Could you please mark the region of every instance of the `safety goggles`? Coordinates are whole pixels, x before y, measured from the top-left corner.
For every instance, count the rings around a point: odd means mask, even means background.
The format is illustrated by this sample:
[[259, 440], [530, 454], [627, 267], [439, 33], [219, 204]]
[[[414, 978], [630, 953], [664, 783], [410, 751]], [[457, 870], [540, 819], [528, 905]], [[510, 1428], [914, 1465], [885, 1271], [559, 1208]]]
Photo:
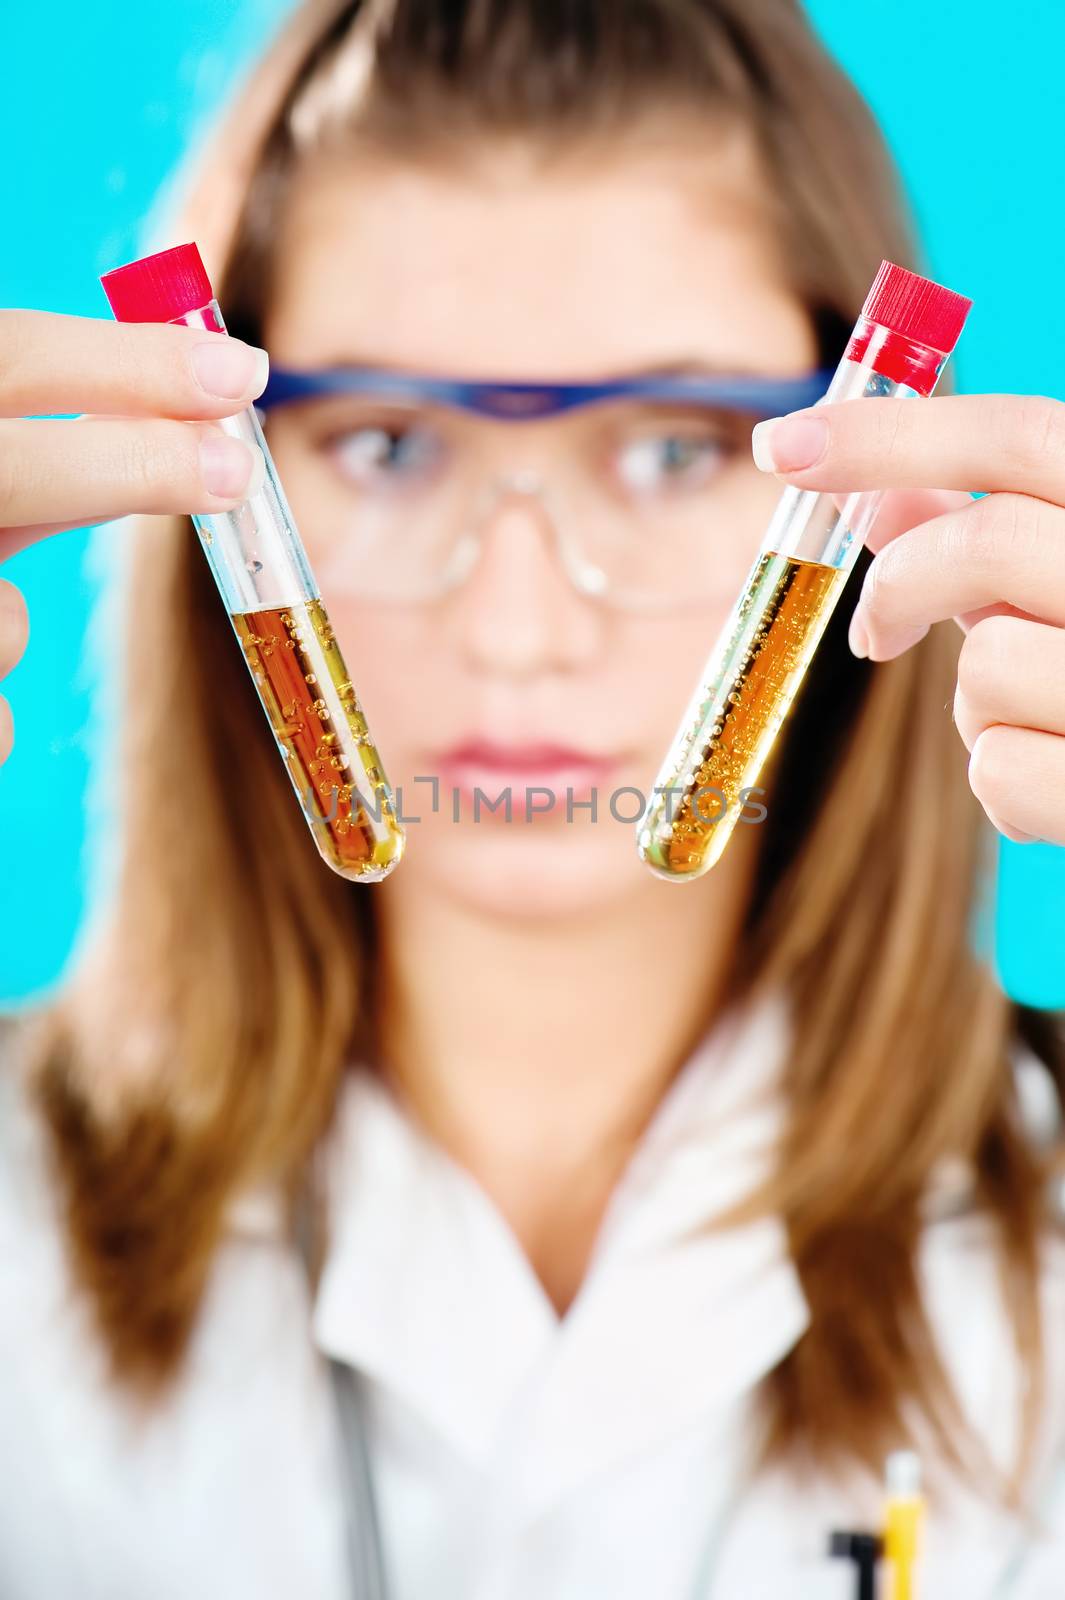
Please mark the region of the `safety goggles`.
[[749, 455], [754, 422], [813, 404], [824, 395], [833, 372], [826, 366], [796, 377], [667, 374], [580, 383], [467, 381], [366, 367], [337, 367], [313, 371], [274, 367], [258, 406], [282, 478], [305, 523], [325, 531], [330, 588], [385, 602], [432, 602], [458, 587], [476, 566], [486, 529], [508, 505], [524, 505], [551, 533], [568, 579], [582, 595], [625, 610], [650, 611], [697, 605], [715, 590], [717, 531], [750, 516], [750, 483], [759, 478]]

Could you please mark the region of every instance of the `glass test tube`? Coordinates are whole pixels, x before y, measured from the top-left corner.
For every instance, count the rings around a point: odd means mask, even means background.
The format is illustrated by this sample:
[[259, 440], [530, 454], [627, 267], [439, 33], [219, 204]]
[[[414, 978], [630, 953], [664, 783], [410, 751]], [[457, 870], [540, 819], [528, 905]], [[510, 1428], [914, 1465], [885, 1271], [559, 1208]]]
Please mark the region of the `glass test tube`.
[[[400, 862], [405, 840], [388, 784], [253, 407], [215, 424], [263, 454], [267, 470], [261, 488], [232, 511], [192, 518], [315, 842], [328, 865], [344, 878], [367, 883], [383, 878]], [[101, 280], [115, 316], [120, 321], [160, 321], [225, 333], [225, 326], [196, 245], [190, 243], [146, 257], [109, 272]]]
[[[747, 802], [879, 508], [882, 490], [865, 490], [843, 497], [790, 485], [783, 492], [736, 603], [722, 627], [655, 784], [653, 796], [636, 826], [640, 858], [658, 875], [673, 882], [699, 878], [718, 861]], [[960, 334], [972, 300], [884, 260], [868, 294], [845, 351], [821, 403], [869, 397], [911, 398], [930, 395]]]

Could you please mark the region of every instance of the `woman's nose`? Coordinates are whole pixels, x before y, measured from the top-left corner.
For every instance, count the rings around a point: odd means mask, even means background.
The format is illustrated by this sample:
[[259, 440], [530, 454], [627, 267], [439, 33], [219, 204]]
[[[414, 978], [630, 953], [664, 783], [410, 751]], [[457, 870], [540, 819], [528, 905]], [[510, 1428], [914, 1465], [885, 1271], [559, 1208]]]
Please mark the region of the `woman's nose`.
[[520, 495], [499, 500], [480, 525], [480, 550], [474, 568], [449, 605], [459, 640], [470, 664], [481, 670], [528, 677], [544, 671], [577, 669], [591, 662], [600, 646], [603, 623], [599, 606], [576, 591], [562, 564], [557, 533], [547, 509], [538, 497]]

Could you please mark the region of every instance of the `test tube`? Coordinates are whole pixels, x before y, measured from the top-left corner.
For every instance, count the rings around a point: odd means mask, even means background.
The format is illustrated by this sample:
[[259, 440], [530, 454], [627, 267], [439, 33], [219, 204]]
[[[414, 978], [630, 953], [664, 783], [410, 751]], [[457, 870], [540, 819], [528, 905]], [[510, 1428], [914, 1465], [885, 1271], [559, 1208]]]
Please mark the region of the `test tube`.
[[[736, 603], [723, 624], [637, 826], [638, 853], [655, 874], [672, 882], [698, 879], [718, 861], [748, 801], [879, 508], [882, 490], [857, 491], [844, 496], [788, 485], [783, 492]], [[869, 397], [917, 398], [931, 394], [964, 326], [972, 300], [886, 260], [881, 264], [827, 391], [817, 404]]]
[[[391, 791], [253, 407], [217, 422], [216, 426], [263, 454], [266, 469], [262, 486], [232, 511], [191, 517], [317, 847], [326, 863], [343, 878], [360, 882], [380, 881], [400, 862], [405, 840]], [[117, 321], [163, 322], [222, 333], [227, 329], [195, 243], [189, 243], [145, 257], [106, 273], [100, 280]]]

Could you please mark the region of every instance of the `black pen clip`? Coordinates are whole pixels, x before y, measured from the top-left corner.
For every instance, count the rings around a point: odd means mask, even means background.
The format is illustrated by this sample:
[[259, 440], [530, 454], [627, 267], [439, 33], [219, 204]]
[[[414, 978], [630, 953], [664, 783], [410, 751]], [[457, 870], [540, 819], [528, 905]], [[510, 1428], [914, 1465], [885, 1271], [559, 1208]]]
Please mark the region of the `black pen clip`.
[[876, 1578], [877, 1566], [883, 1553], [883, 1541], [879, 1535], [863, 1531], [833, 1531], [829, 1537], [829, 1555], [834, 1558], [847, 1559], [854, 1563], [856, 1571], [855, 1600], [876, 1600]]

